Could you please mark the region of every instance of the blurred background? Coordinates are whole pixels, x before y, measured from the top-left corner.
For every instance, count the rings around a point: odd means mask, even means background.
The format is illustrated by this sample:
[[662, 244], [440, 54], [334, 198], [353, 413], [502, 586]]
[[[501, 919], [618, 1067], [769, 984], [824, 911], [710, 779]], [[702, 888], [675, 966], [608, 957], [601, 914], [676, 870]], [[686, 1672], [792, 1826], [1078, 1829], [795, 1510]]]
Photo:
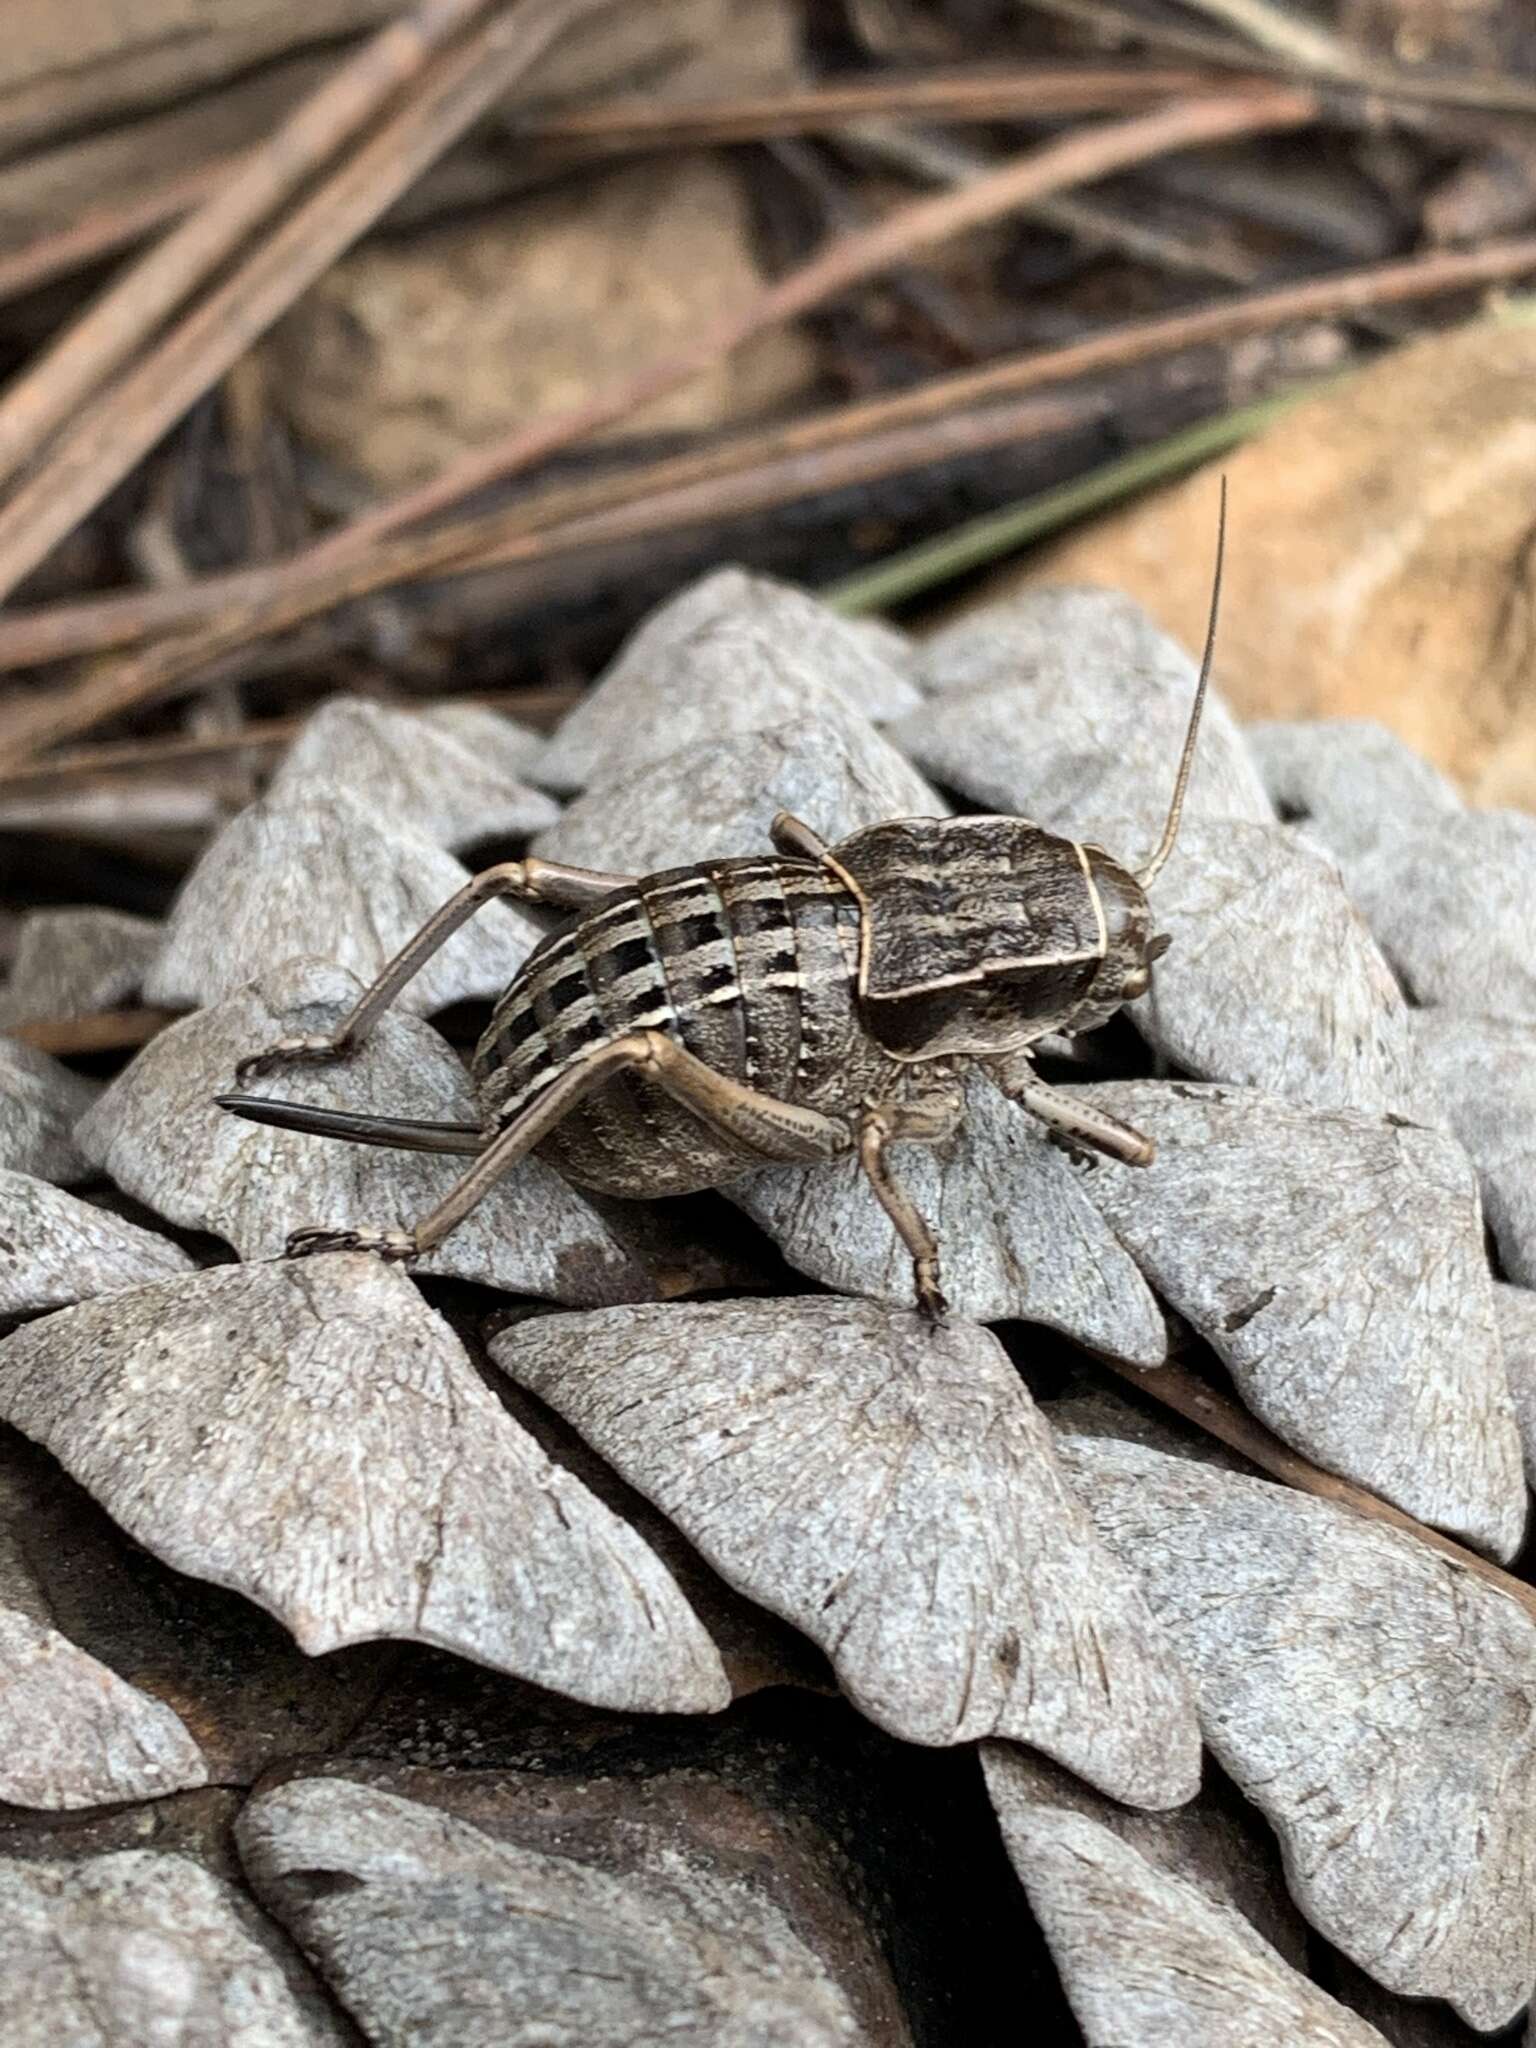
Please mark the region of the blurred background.
[[1524, 0], [942, 0], [302, 0], [133, 0], [126, 5], [16, 11], [0, 53], [0, 885], [7, 903], [88, 900], [156, 913], [211, 830], [252, 794], [304, 710], [336, 690], [398, 700], [473, 692], [547, 728], [652, 604], [708, 565], [735, 560], [916, 628], [1027, 581], [1070, 579], [1127, 588], [1186, 641], [1198, 641], [1209, 592], [1218, 467], [1231, 475], [1232, 511], [1219, 680], [1242, 714], [1371, 714], [1431, 755], [1476, 801], [1536, 806], [1530, 562], [1536, 526], [1536, 337], [1522, 293], [1536, 270], [1536, 18]]

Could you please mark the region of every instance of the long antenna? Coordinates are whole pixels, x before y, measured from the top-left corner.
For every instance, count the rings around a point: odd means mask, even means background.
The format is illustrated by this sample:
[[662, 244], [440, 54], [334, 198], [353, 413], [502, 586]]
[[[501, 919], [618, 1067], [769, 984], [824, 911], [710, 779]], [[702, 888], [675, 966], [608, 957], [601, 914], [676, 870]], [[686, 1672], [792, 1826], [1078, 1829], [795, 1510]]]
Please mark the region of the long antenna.
[[1211, 674], [1220, 598], [1225, 546], [1227, 502], [1227, 480], [1224, 474], [1220, 481], [1217, 547], [1207, 633], [1198, 684], [1165, 829], [1157, 850], [1135, 877], [1144, 889], [1149, 887], [1172, 853], [1177, 837], [1187, 788], [1192, 770], [1201, 717]]

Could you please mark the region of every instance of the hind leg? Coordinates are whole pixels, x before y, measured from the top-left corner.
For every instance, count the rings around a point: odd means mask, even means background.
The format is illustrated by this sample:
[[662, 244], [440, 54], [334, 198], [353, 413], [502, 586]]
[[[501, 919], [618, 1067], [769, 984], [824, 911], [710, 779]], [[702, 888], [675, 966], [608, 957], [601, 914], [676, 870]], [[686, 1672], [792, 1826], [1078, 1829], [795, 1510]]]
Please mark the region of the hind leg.
[[242, 1084], [288, 1062], [321, 1063], [345, 1057], [362, 1042], [378, 1018], [455, 932], [485, 905], [506, 896], [578, 910], [592, 907], [614, 890], [630, 885], [633, 878], [570, 867], [533, 858], [505, 863], [482, 871], [433, 915], [385, 967], [357, 1003], [328, 1035], [296, 1035], [238, 1063], [236, 1077]]

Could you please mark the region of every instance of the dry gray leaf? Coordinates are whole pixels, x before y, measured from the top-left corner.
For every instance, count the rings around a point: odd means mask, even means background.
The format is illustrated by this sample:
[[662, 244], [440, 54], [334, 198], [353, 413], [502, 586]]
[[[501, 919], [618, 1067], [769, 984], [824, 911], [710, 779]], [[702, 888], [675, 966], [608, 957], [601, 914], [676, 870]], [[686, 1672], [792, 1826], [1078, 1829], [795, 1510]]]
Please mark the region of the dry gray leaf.
[[1151, 893], [1157, 929], [1172, 936], [1172, 948], [1156, 968], [1150, 996], [1127, 1012], [1146, 1038], [1176, 1066], [1201, 1077], [1253, 1086], [1313, 1107], [1412, 1113], [1423, 1098], [1406, 1002], [1363, 918], [1349, 901], [1333, 858], [1275, 824], [1186, 819], [1176, 851]]
[[99, 1085], [85, 1080], [48, 1056], [19, 1041], [0, 1037], [0, 1168], [67, 1184], [88, 1178], [90, 1167], [72, 1137], [73, 1126], [97, 1098]]
[[562, 1414], [622, 1476], [662, 1510], [730, 1584], [801, 1629], [825, 1650], [853, 1703], [892, 1734], [933, 1746], [998, 1732], [1041, 1747], [1119, 1798], [1152, 1806], [1177, 1804], [1197, 1787], [1200, 1753], [1181, 1678], [1120, 1571], [1111, 1569], [1056, 1469], [1049, 1431], [995, 1338], [970, 1324], [933, 1332], [913, 1313], [820, 1298], [627, 1309], [529, 1320], [492, 1340], [494, 1362]]
[[192, 1269], [192, 1259], [169, 1241], [32, 1177], [0, 1169], [0, 1317], [15, 1317], [66, 1306], [86, 1298], [109, 1294]]
[[1458, 1012], [1536, 1021], [1536, 819], [1518, 811], [1458, 811], [1423, 821], [1357, 855], [1341, 857], [1345, 883], [1413, 1000], [1425, 1007], [1442, 1005]]
[[271, 784], [271, 793], [285, 805], [340, 790], [362, 799], [376, 815], [452, 850], [492, 836], [524, 836], [551, 824], [560, 812], [557, 804], [522, 780], [520, 765], [537, 739], [482, 705], [441, 706], [436, 717], [355, 697], [330, 698], [308, 718]]
[[8, 1467], [0, 1471], [0, 1800], [24, 1807], [63, 1810], [155, 1797], [205, 1784], [208, 1774], [200, 1747], [175, 1711], [126, 1680], [63, 1633], [32, 1560], [30, 1539], [37, 1533], [24, 1517], [25, 1492]]
[[[934, 698], [895, 727], [892, 735], [929, 777], [994, 810], [1021, 815], [1082, 841], [1132, 826], [1131, 843], [1103, 840], [1113, 854], [1132, 864], [1147, 859], [1161, 834], [1194, 697], [1198, 666], [1133, 600], [1105, 589], [1039, 589], [974, 613], [931, 637], [920, 651], [918, 678]], [[1207, 702], [1185, 815], [1272, 822], [1273, 811], [1234, 719], [1214, 692]]]
[[1485, 2031], [1506, 2024], [1529, 2000], [1536, 1977], [1536, 1903], [1529, 1877], [1536, 1851], [1536, 1629], [1518, 1605], [1462, 1567], [1405, 1534], [1308, 1496], [1125, 1443], [1062, 1436], [1061, 1460], [1106, 1541], [1139, 1576], [1196, 1684], [1205, 1742], [1279, 1834], [1293, 1897], [1315, 1927], [1384, 1985], [1407, 1996], [1444, 1998]]
[[1444, 1107], [1445, 1119], [1477, 1168], [1485, 1211], [1505, 1271], [1516, 1284], [1536, 1287], [1536, 1014], [1524, 1022], [1472, 1016], [1448, 1007], [1413, 1012], [1416, 1045], [1424, 1071]]
[[373, 2041], [422, 2048], [549, 2048], [558, 2041], [586, 2048], [631, 2048], [665, 2041], [670, 2048], [844, 2048], [869, 2040], [847, 1999], [786, 1915], [720, 1865], [677, 1851], [658, 1850], [643, 1873], [619, 1877], [589, 1863], [511, 1843], [438, 1809], [347, 1779], [308, 1779], [283, 1784], [252, 1799], [236, 1826], [241, 1854], [259, 1895], [289, 1924]]
[[[1048, 1942], [1089, 2048], [1162, 2043], [1198, 2048], [1387, 2048], [1383, 2036], [1316, 1986], [1261, 1935], [1224, 1892], [1215, 1841], [1178, 1840], [1185, 1814], [1159, 1818], [1160, 1839], [1149, 1855], [1134, 1835], [1125, 1839], [1109, 1804], [1064, 1794], [1026, 1759], [990, 1743], [982, 1749], [986, 1778], [1008, 1852]], [[1181, 1849], [1198, 1862], [1198, 1876], [1187, 1875]]]
[[274, 1614], [310, 1654], [381, 1637], [427, 1642], [595, 1704], [638, 1711], [712, 1711], [730, 1698], [718, 1655], [670, 1576], [636, 1535], [550, 1460], [483, 1386], [454, 1334], [399, 1271], [363, 1254], [221, 1269], [87, 1304], [25, 1326], [0, 1347], [0, 1414], [49, 1450], [131, 1535], [174, 1568], [241, 1593]]
[[849, 622], [804, 591], [731, 567], [715, 571], [669, 599], [642, 622], [605, 673], [565, 719], [539, 762], [539, 779], [558, 792], [575, 793], [598, 779], [610, 781], [688, 745], [853, 712], [873, 721], [889, 720], [917, 706], [920, 695], [891, 657], [899, 635]]
[[118, 1007], [138, 992], [146, 969], [160, 942], [160, 927], [154, 921], [103, 908], [85, 907], [35, 911], [22, 920], [10, 976], [0, 994], [0, 1029], [44, 1018], [81, 1016]]
[[748, 733], [733, 739], [695, 742], [627, 773], [591, 786], [534, 845], [546, 857], [623, 873], [644, 874], [708, 859], [770, 852], [769, 827], [776, 811], [787, 809], [833, 843], [864, 826], [897, 816], [943, 816], [948, 808], [901, 755], [871, 726], [852, 715], [836, 720], [826, 716], [789, 724], [782, 731]]
[[[1147, 1285], [1100, 1215], [1070, 1164], [1038, 1123], [974, 1074], [966, 1082], [966, 1119], [958, 1135], [940, 1146], [901, 1145], [893, 1150], [895, 1168], [941, 1243], [945, 1292], [959, 1314], [980, 1322], [1019, 1318], [1056, 1328], [1087, 1347], [1149, 1366], [1166, 1356], [1165, 1322]], [[855, 1159], [811, 1168], [773, 1166], [751, 1174], [724, 1189], [774, 1240], [790, 1264], [825, 1285], [906, 1306], [913, 1301], [912, 1263]], [[1130, 1173], [1130, 1169], [1107, 1163], [1104, 1173]]]
[[1523, 1448], [1528, 1481], [1536, 1487], [1536, 1292], [1524, 1286], [1495, 1284], [1495, 1312], [1501, 1338], [1504, 1360]]
[[[78, 1126], [88, 1156], [121, 1186], [175, 1224], [216, 1233], [247, 1259], [281, 1252], [290, 1232], [305, 1225], [407, 1228], [436, 1206], [467, 1166], [463, 1158], [364, 1147], [250, 1123], [218, 1109], [214, 1098], [233, 1087], [237, 1061], [289, 1034], [328, 1030], [356, 998], [360, 987], [351, 975], [326, 961], [290, 961], [228, 999], [167, 1029], [138, 1055]], [[606, 1220], [546, 1165], [529, 1159], [512, 1170], [443, 1245], [414, 1268], [584, 1305], [654, 1296], [654, 1284]], [[385, 1015], [355, 1055], [331, 1066], [293, 1065], [257, 1085], [265, 1092], [301, 1102], [475, 1125], [479, 1120], [463, 1068], [447, 1043], [423, 1021], [395, 1012]]]
[[1283, 817], [1300, 823], [1306, 834], [1339, 855], [1358, 855], [1399, 838], [1405, 830], [1462, 808], [1460, 797], [1448, 779], [1388, 729], [1373, 719], [1262, 720], [1244, 727], [1245, 737], [1273, 802]]
[[1159, 1147], [1152, 1167], [1136, 1173], [1100, 1166], [1079, 1169], [1082, 1186], [1162, 1297], [1191, 1322], [1228, 1366], [1248, 1408], [1303, 1455], [1503, 1559], [1518, 1550], [1527, 1516], [1518, 1438], [1502, 1368], [1475, 1181], [1460, 1147], [1440, 1132], [1353, 1112], [1308, 1110], [1252, 1091], [1150, 1081], [1103, 1084], [1076, 1092], [1143, 1130]]
[[273, 1951], [277, 1937], [236, 1889], [183, 1855], [127, 1850], [86, 1860], [0, 1858], [0, 1919], [6, 1927], [6, 1998], [0, 2012], [0, 2048], [244, 2048], [341, 2048], [356, 2037], [343, 2020], [328, 2013], [319, 1998], [300, 1996]]
[[[167, 920], [165, 945], [145, 980], [148, 1001], [184, 1009], [215, 1002], [261, 973], [299, 955], [321, 952], [369, 982], [423, 923], [468, 881], [468, 871], [447, 852], [383, 814], [364, 798], [310, 789], [292, 802], [274, 793], [247, 807], [217, 836], [194, 868]], [[495, 901], [454, 935], [404, 991], [399, 1001], [410, 1011], [427, 1014], [464, 998], [497, 996], [543, 933], [543, 926], [518, 905]]]

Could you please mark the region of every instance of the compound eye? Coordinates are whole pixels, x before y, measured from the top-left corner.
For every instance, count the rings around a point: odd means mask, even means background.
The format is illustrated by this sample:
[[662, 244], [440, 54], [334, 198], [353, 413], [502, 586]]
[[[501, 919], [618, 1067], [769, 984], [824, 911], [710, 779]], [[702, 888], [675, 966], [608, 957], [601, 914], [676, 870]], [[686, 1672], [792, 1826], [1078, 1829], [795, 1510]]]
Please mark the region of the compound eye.
[[1149, 986], [1150, 978], [1146, 965], [1138, 965], [1128, 973], [1122, 987], [1122, 1000], [1127, 1001], [1135, 1000], [1145, 994]]

